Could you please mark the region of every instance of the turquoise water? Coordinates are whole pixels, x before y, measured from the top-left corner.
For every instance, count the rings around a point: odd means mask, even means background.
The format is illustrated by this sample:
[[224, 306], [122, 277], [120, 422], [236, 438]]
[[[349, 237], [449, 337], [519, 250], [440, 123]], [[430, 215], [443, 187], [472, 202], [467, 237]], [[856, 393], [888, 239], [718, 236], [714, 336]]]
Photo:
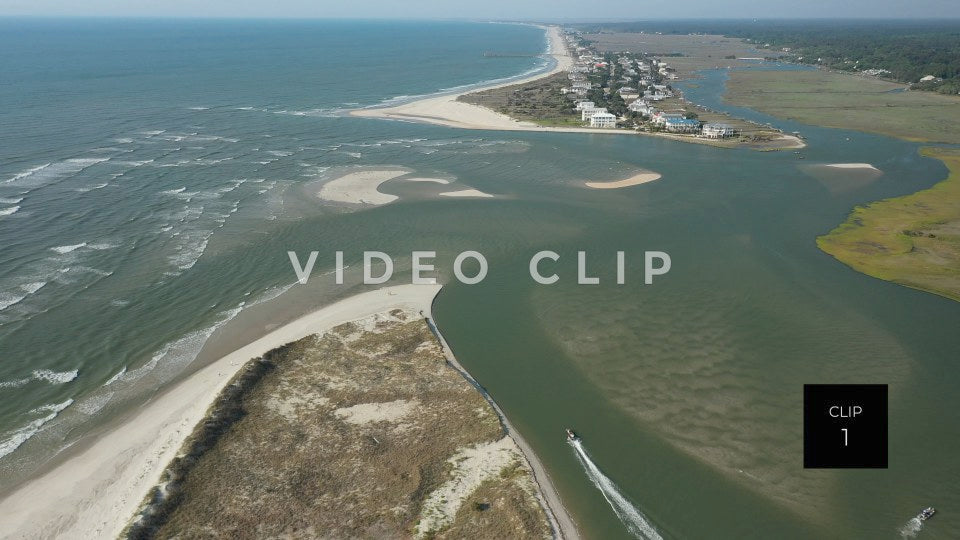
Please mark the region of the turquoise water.
[[[528, 26], [457, 23], [5, 20], [0, 22], [0, 65], [4, 66], [0, 119], [0, 434], [0, 480], [9, 487], [63, 455], [59, 452], [168, 384], [275, 326], [361, 287], [337, 287], [327, 275], [296, 287], [286, 251], [320, 251], [316, 275], [330, 270], [335, 250], [345, 250], [351, 283], [362, 250], [383, 250], [398, 258], [398, 282], [409, 281], [405, 259], [413, 249], [435, 249], [444, 280], [457, 252], [478, 249], [489, 259], [489, 277], [478, 286], [449, 283], [436, 301], [435, 320], [463, 364], [494, 397], [545, 462], [568, 508], [589, 538], [631, 537], [628, 528], [594, 484], [574, 449], [564, 443], [563, 428], [570, 425], [583, 435], [583, 450], [626, 500], [665, 538], [900, 538], [899, 529], [926, 504], [943, 509], [919, 537], [948, 539], [960, 523], [947, 509], [960, 503], [955, 454], [959, 446], [956, 358], [960, 306], [951, 301], [862, 276], [817, 250], [813, 239], [842, 221], [854, 205], [927, 187], [947, 175], [941, 163], [917, 156], [917, 145], [893, 139], [762, 119], [809, 137], [802, 162], [793, 153], [729, 150], [642, 137], [470, 131], [342, 116], [342, 111], [521, 73], [541, 66], [540, 58], [484, 58], [484, 50], [540, 52], [544, 32]], [[890, 469], [885, 471], [804, 471], [801, 467], [801, 391], [808, 382], [890, 383]], [[396, 166], [457, 181], [449, 186], [388, 182], [380, 188], [401, 198], [393, 204], [362, 210], [320, 204], [310, 186], [355, 166]], [[526, 273], [529, 256], [543, 248], [560, 252], [558, 285], [536, 286]], [[624, 178], [640, 166], [663, 174], [658, 182], [622, 190], [588, 190], [581, 182]], [[643, 250], [666, 250], [674, 260], [671, 272], [647, 287], [640, 273]], [[870, 162], [885, 172], [880, 177], [826, 173], [819, 163]], [[702, 79], [697, 99], [721, 109], [723, 73]], [[601, 285], [576, 286], [576, 256], [584, 249]], [[497, 199], [449, 200], [436, 194], [452, 187], [481, 189]], [[615, 251], [627, 252], [627, 284], [614, 284]]]

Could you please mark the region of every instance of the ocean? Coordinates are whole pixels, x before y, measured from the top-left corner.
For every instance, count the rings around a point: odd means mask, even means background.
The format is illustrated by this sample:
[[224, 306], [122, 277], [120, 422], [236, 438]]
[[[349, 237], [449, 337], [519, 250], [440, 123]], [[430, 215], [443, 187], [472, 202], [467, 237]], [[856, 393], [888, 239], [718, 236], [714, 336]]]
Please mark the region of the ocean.
[[[385, 251], [397, 259], [396, 283], [409, 282], [409, 253], [434, 249], [444, 288], [435, 305], [435, 320], [460, 361], [490, 393], [541, 457], [586, 538], [742, 538], [894, 538], [920, 507], [960, 505], [960, 488], [945, 480], [960, 472], [954, 458], [960, 443], [956, 359], [960, 304], [858, 274], [818, 250], [813, 239], [843, 221], [852, 206], [929, 187], [947, 175], [941, 163], [918, 156], [916, 143], [755, 117], [809, 137], [802, 163], [793, 153], [731, 150], [639, 137], [574, 134], [470, 131], [345, 116], [346, 112], [543, 69], [544, 31], [534, 26], [456, 22], [53, 19], [2, 19], [0, 23], [0, 393], [0, 489], [4, 492], [45, 468], [200, 366], [319, 305], [359, 291], [355, 270], [364, 250]], [[802, 384], [817, 382], [890, 384], [890, 468], [862, 471], [802, 469]], [[492, 200], [437, 197], [439, 186], [391, 181], [381, 188], [400, 197], [390, 205], [363, 209], [323, 204], [312, 186], [355, 167], [400, 167], [496, 195]], [[489, 277], [477, 286], [451, 280], [451, 260], [464, 250], [482, 251], [490, 263]], [[536, 285], [526, 271], [530, 255], [546, 248], [560, 253], [557, 285]], [[622, 190], [588, 190], [582, 181], [626, 178], [638, 167], [662, 173], [659, 181]], [[721, 110], [725, 75], [709, 72], [687, 96]], [[641, 274], [644, 250], [668, 251], [674, 263], [670, 273], [645, 286]], [[289, 251], [321, 253], [310, 283], [296, 286]], [[884, 175], [825, 174], [819, 164], [872, 162]], [[947, 539], [960, 519], [945, 512], [917, 536]], [[586, 251], [600, 285], [576, 285], [576, 252]], [[345, 252], [350, 286], [337, 286], [329, 273], [335, 250]], [[627, 284], [615, 284], [615, 252], [626, 253]], [[573, 427], [583, 436], [582, 446], [565, 445], [563, 427]]]

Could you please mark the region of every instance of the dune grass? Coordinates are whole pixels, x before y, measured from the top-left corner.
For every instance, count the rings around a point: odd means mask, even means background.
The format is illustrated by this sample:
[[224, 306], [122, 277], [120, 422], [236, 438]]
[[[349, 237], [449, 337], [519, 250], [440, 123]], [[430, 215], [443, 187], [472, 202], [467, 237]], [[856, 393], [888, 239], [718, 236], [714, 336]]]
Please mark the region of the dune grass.
[[147, 497], [140, 514], [123, 535], [128, 539], [196, 538], [448, 538], [460, 531], [472, 537], [540, 539], [550, 535], [550, 525], [533, 486], [532, 473], [517, 450], [515, 464], [489, 476], [474, 492], [463, 492], [455, 502], [456, 515], [421, 534], [415, 533], [428, 497], [452, 478], [451, 458], [463, 449], [501, 440], [505, 435], [498, 416], [478, 391], [447, 363], [441, 348], [422, 317], [397, 309], [288, 344], [252, 361], [231, 382], [165, 472], [162, 483]]
[[948, 178], [928, 189], [909, 195], [884, 200], [854, 209], [846, 221], [829, 233], [818, 238], [817, 245], [824, 251], [856, 270], [872, 276], [960, 301], [960, 148], [923, 148], [921, 154], [942, 160], [950, 170]]

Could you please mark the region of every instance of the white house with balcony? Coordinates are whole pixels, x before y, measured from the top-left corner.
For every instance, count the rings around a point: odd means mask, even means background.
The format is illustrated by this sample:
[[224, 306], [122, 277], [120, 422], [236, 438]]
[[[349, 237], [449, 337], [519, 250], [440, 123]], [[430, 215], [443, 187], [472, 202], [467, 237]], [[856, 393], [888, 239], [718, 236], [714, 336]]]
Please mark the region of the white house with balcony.
[[581, 110], [581, 120], [584, 121], [591, 119], [594, 114], [603, 113], [607, 113], [607, 109], [603, 107], [592, 107], [590, 108], [586, 108]]
[[730, 124], [716, 123], [708, 123], [703, 125], [701, 135], [707, 138], [717, 139], [730, 137], [735, 135], [735, 129]]
[[641, 99], [638, 99], [630, 104], [628, 107], [629, 110], [647, 116], [651, 116], [656, 111], [648, 103]]
[[603, 111], [605, 112], [598, 112], [590, 116], [590, 127], [597, 128], [616, 128], [616, 116], [610, 113]]

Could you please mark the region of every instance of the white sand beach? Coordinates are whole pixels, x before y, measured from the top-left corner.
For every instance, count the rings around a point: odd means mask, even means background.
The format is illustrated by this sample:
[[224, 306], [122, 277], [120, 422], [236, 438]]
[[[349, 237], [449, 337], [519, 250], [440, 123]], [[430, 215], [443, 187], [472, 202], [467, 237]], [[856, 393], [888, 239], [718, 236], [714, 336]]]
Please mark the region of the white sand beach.
[[320, 199], [329, 201], [356, 204], [382, 205], [397, 200], [397, 196], [383, 193], [378, 191], [378, 187], [385, 182], [410, 172], [402, 169], [391, 169], [389, 170], [363, 170], [349, 173], [325, 183], [317, 195]]
[[448, 192], [443, 192], [438, 195], [448, 197], [457, 197], [480, 198], [491, 198], [495, 196], [475, 189], [465, 189], [463, 190], [454, 191]]
[[[136, 512], [143, 498], [159, 480], [162, 472], [227, 383], [247, 361], [280, 346], [344, 323], [360, 319], [395, 308], [407, 309], [430, 316], [432, 300], [440, 290], [440, 285], [400, 285], [359, 294], [319, 309], [277, 329], [208, 365], [145, 404], [121, 424], [98, 437], [75, 454], [42, 475], [25, 483], [0, 501], [4, 537], [14, 538], [116, 538]], [[518, 441], [544, 490], [552, 489], [542, 466], [530, 449]], [[562, 522], [572, 524], [554, 491], [543, 496], [552, 502], [549, 509]]]
[[642, 184], [654, 181], [660, 179], [661, 175], [658, 173], [647, 171], [632, 176], [623, 180], [607, 182], [594, 182], [590, 181], [585, 182], [585, 186], [596, 189], [615, 189]]
[[[456, 101], [459, 96], [479, 90], [475, 88], [467, 91], [427, 98], [391, 107], [351, 110], [350, 115], [357, 116], [413, 121], [469, 129], [526, 130], [552, 130], [552, 128], [541, 128], [530, 122], [521, 122], [487, 108], [472, 104]], [[482, 89], [495, 88], [537, 80], [569, 69], [574, 65], [558, 27], [548, 27], [549, 53], [556, 61], [556, 65], [551, 70], [522, 79], [487, 86]]]

